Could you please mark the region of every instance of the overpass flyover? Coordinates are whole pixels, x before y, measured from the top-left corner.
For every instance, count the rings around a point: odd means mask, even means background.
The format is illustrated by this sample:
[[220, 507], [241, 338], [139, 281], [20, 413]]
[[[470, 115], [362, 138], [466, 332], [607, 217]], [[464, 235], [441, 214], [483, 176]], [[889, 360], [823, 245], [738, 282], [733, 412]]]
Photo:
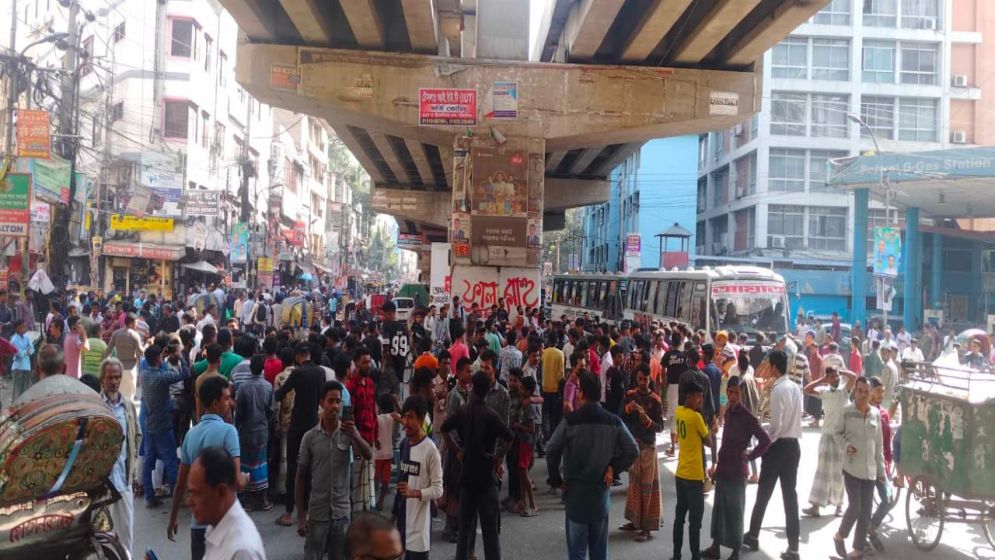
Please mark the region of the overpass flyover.
[[[397, 217], [403, 232], [425, 232], [431, 241], [447, 240], [454, 191], [465, 179], [458, 165], [464, 149], [517, 147], [530, 153], [529, 184], [539, 183], [540, 204], [529, 204], [529, 216], [538, 211], [544, 230], [562, 228], [564, 210], [607, 200], [609, 172], [649, 139], [732, 127], [761, 109], [761, 75], [758, 65], [764, 52], [827, 4], [830, 0], [536, 0], [546, 2], [537, 42], [529, 55], [529, 0], [220, 0], [246, 34], [237, 54], [237, 80], [265, 103], [325, 118], [371, 176], [374, 184], [374, 208]], [[426, 124], [420, 97], [422, 88], [476, 89], [475, 119], [459, 125]], [[499, 94], [507, 110], [507, 84], [515, 84], [513, 118], [490, 118]], [[473, 264], [509, 263], [492, 259], [473, 257]]]

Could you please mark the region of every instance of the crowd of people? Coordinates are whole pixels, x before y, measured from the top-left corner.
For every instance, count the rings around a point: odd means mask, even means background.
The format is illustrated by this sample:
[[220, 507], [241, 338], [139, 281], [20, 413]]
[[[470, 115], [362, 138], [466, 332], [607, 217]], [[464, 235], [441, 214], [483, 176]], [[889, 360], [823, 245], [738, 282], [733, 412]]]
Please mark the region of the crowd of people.
[[[827, 506], [843, 517], [833, 543], [841, 556], [854, 560], [883, 545], [877, 535], [889, 500], [871, 512], [873, 493], [890, 493], [891, 444], [900, 358], [919, 349], [917, 340], [871, 328], [865, 338], [855, 325], [844, 357], [837, 317], [824, 327], [800, 315], [797, 336], [700, 331], [679, 322], [602, 324], [584, 318], [543, 318], [536, 309], [511, 308], [502, 300], [486, 309], [460, 302], [416, 309], [408, 321], [400, 321], [390, 300], [376, 314], [362, 305], [344, 305], [336, 292], [323, 289], [305, 294], [317, 309], [313, 324], [280, 324], [278, 307], [286, 294], [249, 293], [206, 286], [181, 301], [163, 302], [151, 294], [102, 298], [92, 293], [49, 299], [47, 315], [35, 317], [31, 299], [8, 298], [0, 310], [0, 353], [8, 356], [16, 398], [55, 373], [78, 379], [101, 394], [121, 424], [126, 439], [110, 480], [123, 497], [111, 510], [116, 531], [127, 548], [133, 545], [132, 487], [150, 509], [169, 501], [168, 539], [176, 536], [181, 505], [191, 505], [191, 559], [265, 558], [263, 544], [248, 512], [278, 509], [274, 522], [298, 531], [306, 559], [351, 557], [356, 547], [400, 548], [388, 557], [428, 558], [433, 545], [432, 518], [445, 518], [440, 538], [456, 544], [456, 560], [473, 558], [478, 524], [486, 560], [501, 558], [500, 513], [536, 517], [536, 491], [558, 494], [564, 503], [569, 558], [608, 558], [610, 491], [627, 477], [624, 530], [637, 542], [651, 541], [664, 524], [662, 484], [673, 484], [676, 492], [672, 526], [673, 558], [680, 559], [686, 541], [692, 560], [756, 550], [767, 505], [778, 482], [784, 499], [788, 560], [799, 558], [800, 514], [817, 518]], [[803, 423], [821, 426], [818, 468], [806, 508], [800, 513], [796, 491]], [[667, 431], [665, 453], [677, 457], [676, 473], [666, 483], [657, 456], [657, 438]], [[709, 547], [700, 548], [705, 494], [714, 492]], [[756, 483], [757, 501], [746, 524], [746, 490]], [[359, 544], [349, 533], [370, 535], [379, 530], [384, 540]], [[44, 335], [37, 341], [26, 335], [36, 320]], [[533, 464], [545, 456], [548, 471], [538, 475]], [[394, 521], [395, 536], [384, 518], [364, 514], [373, 510]]]

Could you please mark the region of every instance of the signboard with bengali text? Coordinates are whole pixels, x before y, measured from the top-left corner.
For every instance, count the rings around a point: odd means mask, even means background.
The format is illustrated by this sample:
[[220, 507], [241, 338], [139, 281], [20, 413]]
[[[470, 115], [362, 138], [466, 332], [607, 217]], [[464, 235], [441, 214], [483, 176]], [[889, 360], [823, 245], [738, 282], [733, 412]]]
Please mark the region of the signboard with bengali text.
[[47, 159], [51, 157], [51, 141], [49, 112], [41, 110], [18, 109], [17, 113], [16, 130], [17, 152], [18, 157]]
[[31, 174], [8, 173], [0, 184], [0, 236], [27, 237], [30, 222], [32, 179]]
[[443, 88], [419, 88], [419, 125], [428, 125], [473, 126], [477, 125], [477, 91], [473, 89]]

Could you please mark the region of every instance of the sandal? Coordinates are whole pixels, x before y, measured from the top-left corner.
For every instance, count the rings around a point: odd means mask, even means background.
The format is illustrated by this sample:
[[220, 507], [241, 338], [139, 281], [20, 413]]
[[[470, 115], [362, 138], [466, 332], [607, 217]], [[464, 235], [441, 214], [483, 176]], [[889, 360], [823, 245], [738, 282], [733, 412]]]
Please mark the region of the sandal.
[[629, 522], [619, 527], [619, 530], [624, 531], [637, 531], [638, 529], [633, 523]]
[[634, 542], [643, 543], [649, 541], [652, 537], [647, 533], [642, 533], [638, 535], [634, 538]]
[[522, 517], [527, 517], [525, 518], [535, 517], [538, 515], [538, 511], [534, 509], [530, 509], [532, 510], [525, 510], [520, 513], [521, 518]]
[[848, 555], [845, 544], [845, 540], [839, 535], [834, 535], [833, 540], [836, 553], [842, 558], [847, 558]]
[[285, 527], [290, 527], [294, 525], [293, 519], [291, 514], [285, 513], [276, 520], [276, 524]]
[[673, 457], [675, 454], [675, 449], [672, 447], [665, 450], [665, 456], [669, 457]]

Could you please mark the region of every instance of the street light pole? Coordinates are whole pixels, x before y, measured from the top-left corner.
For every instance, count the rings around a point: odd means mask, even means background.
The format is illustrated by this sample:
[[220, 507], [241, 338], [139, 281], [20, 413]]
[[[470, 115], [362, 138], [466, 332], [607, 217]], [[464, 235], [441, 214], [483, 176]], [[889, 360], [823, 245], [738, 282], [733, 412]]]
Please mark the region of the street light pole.
[[[886, 225], [897, 225], [897, 219], [894, 224], [891, 215], [891, 190], [889, 185], [885, 182], [884, 175], [884, 168], [882, 158], [882, 154], [875, 131], [870, 127], [864, 119], [857, 115], [852, 113], [847, 113], [847, 118], [861, 127], [867, 130], [874, 144], [877, 161], [879, 180], [879, 186], [884, 192], [885, 197]], [[884, 323], [882, 329], [887, 328], [889, 312], [886, 306], [882, 311]]]

